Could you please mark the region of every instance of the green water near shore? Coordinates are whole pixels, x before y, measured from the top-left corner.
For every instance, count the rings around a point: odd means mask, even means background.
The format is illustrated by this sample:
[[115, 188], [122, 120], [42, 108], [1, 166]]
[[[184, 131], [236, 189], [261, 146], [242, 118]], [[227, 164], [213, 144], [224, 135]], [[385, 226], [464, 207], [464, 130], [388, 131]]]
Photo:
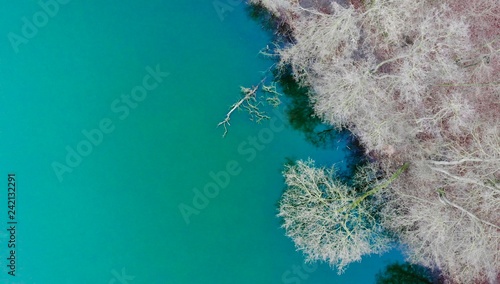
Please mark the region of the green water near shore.
[[[319, 149], [304, 140], [303, 134], [292, 129], [286, 120], [282, 122], [283, 107], [270, 114], [273, 120], [259, 124], [249, 121], [244, 111], [234, 113], [227, 138], [222, 138], [223, 129], [215, 127], [239, 95], [239, 86], [255, 85], [273, 62], [257, 54], [271, 40], [256, 21], [250, 19], [244, 4], [233, 4], [222, 21], [211, 2], [154, 0], [144, 4], [135, 1], [105, 2], [73, 0], [63, 6], [15, 53], [7, 35], [11, 32], [22, 35], [23, 16], [30, 20], [42, 8], [34, 2], [9, 4], [13, 8], [0, 13], [1, 34], [5, 35], [0, 51], [0, 91], [1, 105], [0, 174], [5, 176], [0, 223], [7, 228], [7, 173], [16, 173], [16, 277], [9, 276], [7, 265], [9, 231], [0, 232], [1, 283], [372, 283], [374, 274], [391, 261], [402, 259], [397, 253], [367, 258], [361, 263], [351, 265], [344, 275], [338, 276], [324, 264], [296, 272], [296, 266], [302, 266], [303, 258], [280, 228], [280, 220], [275, 217], [277, 203], [284, 187], [281, 171], [287, 159], [305, 159], [310, 156], [323, 165], [342, 164], [346, 149], [342, 140], [335, 149]], [[198, 205], [193, 204], [197, 189], [201, 191], [229, 168], [229, 180], [219, 180], [218, 191]], [[122, 97], [144, 85], [144, 78], [153, 72], [148, 67], [168, 74], [147, 77], [148, 91], [130, 103]], [[183, 203], [197, 211], [186, 219], [178, 208]], [[81, 161], [73, 157], [66, 161], [69, 149], [82, 152]], [[102, 137], [96, 134], [94, 143], [84, 133], [97, 133], [92, 129], [101, 129]]]

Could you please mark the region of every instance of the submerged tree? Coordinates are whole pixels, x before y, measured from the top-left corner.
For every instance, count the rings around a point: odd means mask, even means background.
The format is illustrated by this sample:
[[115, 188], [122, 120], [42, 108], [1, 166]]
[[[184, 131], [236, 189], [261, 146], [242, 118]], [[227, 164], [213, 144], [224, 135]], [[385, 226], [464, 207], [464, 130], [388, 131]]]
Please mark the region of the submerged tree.
[[[284, 174], [287, 187], [279, 204], [279, 212], [278, 216], [283, 218], [283, 227], [286, 231], [286, 235], [292, 239], [299, 250], [305, 253], [308, 261], [325, 261], [337, 268], [339, 273], [343, 272], [346, 266], [351, 262], [360, 261], [363, 255], [383, 252], [388, 248], [390, 240], [378, 222], [377, 209], [373, 196], [388, 186], [390, 182], [398, 177], [407, 166], [406, 164], [388, 180], [378, 184], [371, 188], [358, 188], [341, 183], [335, 176], [335, 169], [316, 168], [312, 160], [299, 161], [295, 164], [287, 166]], [[367, 179], [372, 180], [370, 169], [360, 172], [358, 184], [368, 185]]]

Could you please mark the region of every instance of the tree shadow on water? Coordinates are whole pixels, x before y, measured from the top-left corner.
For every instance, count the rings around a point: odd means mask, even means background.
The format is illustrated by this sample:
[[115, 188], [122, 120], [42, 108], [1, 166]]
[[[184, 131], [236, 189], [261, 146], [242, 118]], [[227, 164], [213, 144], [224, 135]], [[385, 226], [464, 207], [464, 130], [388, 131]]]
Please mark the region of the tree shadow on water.
[[309, 98], [309, 90], [298, 85], [291, 74], [284, 74], [278, 77], [278, 82], [286, 98], [285, 103], [285, 113], [292, 128], [303, 133], [305, 140], [314, 146], [321, 149], [330, 150], [337, 153], [341, 152], [344, 167], [337, 168], [336, 175], [342, 181], [350, 184], [355, 173], [369, 162], [368, 158], [365, 154], [365, 149], [360, 143], [358, 139], [347, 129], [338, 129], [330, 125], [324, 123], [315, 113]]
[[[328, 125], [322, 123], [321, 119], [316, 116], [309, 99], [309, 92], [308, 88], [300, 86], [295, 80], [290, 68], [277, 68], [272, 71], [276, 81], [281, 87], [283, 92], [287, 98], [287, 113], [290, 124], [293, 128], [304, 133], [307, 140], [317, 147], [326, 148], [334, 146], [335, 139], [340, 137], [343, 131], [339, 131]], [[279, 60], [277, 56], [276, 48], [294, 42], [290, 34], [290, 30], [286, 22], [272, 15], [267, 9], [260, 5], [256, 4], [249, 4], [246, 9], [250, 17], [261, 24], [264, 30], [273, 33], [275, 45], [271, 47], [267, 46], [263, 53], [272, 56], [275, 60]]]
[[247, 13], [250, 17], [257, 22], [261, 23], [263, 29], [268, 32], [273, 34], [276, 42], [280, 42], [282, 43], [287, 42], [291, 42], [293, 39], [289, 25], [284, 20], [274, 16], [264, 7], [258, 4], [250, 4], [246, 6]]
[[[286, 106], [286, 112], [289, 122], [293, 129], [300, 131], [304, 134], [305, 139], [314, 146], [323, 149], [330, 149], [336, 151], [344, 150], [344, 160], [347, 167], [346, 171], [339, 174], [343, 177], [348, 177], [352, 175], [357, 167], [367, 162], [364, 155], [365, 151], [356, 138], [351, 132], [346, 129], [337, 129], [330, 125], [324, 123], [315, 113], [309, 97], [309, 89], [298, 84], [294, 78], [291, 70], [287, 70], [275, 71], [275, 76], [286, 98], [285, 104]], [[339, 147], [342, 141], [347, 147]]]
[[[332, 146], [332, 142], [341, 133], [332, 127], [322, 123], [321, 119], [314, 114], [314, 111], [310, 103], [308, 94], [309, 92], [308, 88], [300, 86], [293, 77], [292, 71], [288, 67], [283, 70], [280, 68], [272, 71], [276, 81], [280, 86], [287, 99], [286, 104], [286, 113], [289, 119], [290, 125], [295, 129], [304, 133], [307, 140], [317, 147], [325, 148]], [[289, 30], [285, 22], [274, 16], [263, 6], [256, 4], [247, 5], [247, 13], [257, 22], [261, 23], [263, 29], [269, 32], [273, 32], [275, 45], [272, 47], [268, 47], [263, 51], [272, 57], [276, 60], [280, 60], [276, 56], [276, 49], [281, 45], [289, 44], [292, 40], [288, 38]]]
[[438, 279], [437, 275], [433, 274], [431, 270], [425, 267], [408, 263], [394, 263], [387, 266], [383, 272], [377, 273], [376, 278], [376, 284], [439, 284], [443, 282]]
[[[346, 129], [337, 129], [330, 125], [324, 123], [315, 113], [310, 100], [309, 95], [310, 90], [306, 87], [299, 85], [293, 75], [290, 67], [272, 69], [274, 77], [286, 99], [284, 101], [287, 117], [292, 128], [302, 132], [306, 140], [316, 147], [323, 149], [330, 149], [336, 151], [344, 151], [344, 160], [347, 170], [338, 174], [344, 177], [350, 177], [354, 172], [357, 167], [366, 162], [364, 155], [364, 150], [351, 132]], [[274, 16], [266, 9], [259, 5], [252, 4], [247, 6], [247, 12], [251, 18], [262, 25], [262, 28], [268, 32], [273, 33], [274, 45], [268, 46], [263, 50], [262, 54], [266, 54], [275, 60], [280, 60], [277, 56], [277, 49], [294, 42], [294, 40], [289, 27], [285, 21]], [[347, 147], [339, 147], [344, 141]]]
[[286, 112], [290, 125], [296, 130], [303, 132], [307, 141], [308, 141], [317, 147], [326, 148], [333, 146], [332, 144], [342, 131], [339, 131], [333, 127], [325, 124], [322, 121], [315, 113], [309, 98], [309, 89], [298, 84], [293, 77], [291, 71], [286, 70], [280, 74], [276, 74], [277, 81], [281, 87], [283, 92], [287, 99], [286, 104]]

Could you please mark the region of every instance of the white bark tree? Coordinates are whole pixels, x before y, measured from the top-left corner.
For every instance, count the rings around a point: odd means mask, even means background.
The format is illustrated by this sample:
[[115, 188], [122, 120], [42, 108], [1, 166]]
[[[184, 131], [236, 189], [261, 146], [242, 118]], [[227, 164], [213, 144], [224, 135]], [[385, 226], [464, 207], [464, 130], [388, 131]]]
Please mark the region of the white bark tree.
[[286, 231], [286, 235], [293, 240], [298, 250], [304, 252], [308, 261], [314, 261], [319, 260], [328, 262], [332, 266], [338, 269], [339, 274], [343, 272], [346, 266], [351, 262], [360, 261], [363, 255], [383, 252], [388, 248], [390, 240], [378, 222], [377, 207], [375, 203], [369, 200], [376, 194], [380, 194], [380, 190], [386, 188], [391, 181], [399, 176], [406, 167], [401, 168], [391, 179], [370, 189], [353, 187], [342, 184], [335, 176], [334, 169], [316, 168], [312, 160], [305, 161], [299, 161], [294, 165], [287, 167], [284, 173], [286, 183], [288, 187], [283, 195], [279, 205], [279, 212], [278, 216], [283, 218], [283, 227]]

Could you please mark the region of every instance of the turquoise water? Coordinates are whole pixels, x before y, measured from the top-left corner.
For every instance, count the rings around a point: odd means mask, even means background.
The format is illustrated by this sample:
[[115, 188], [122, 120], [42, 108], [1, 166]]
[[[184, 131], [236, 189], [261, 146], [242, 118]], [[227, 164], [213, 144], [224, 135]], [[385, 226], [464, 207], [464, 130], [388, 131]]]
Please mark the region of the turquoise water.
[[[338, 276], [325, 264], [293, 270], [303, 264], [303, 257], [279, 228], [280, 220], [275, 217], [277, 203], [284, 187], [281, 171], [287, 158], [304, 159], [310, 156], [322, 164], [342, 163], [345, 147], [342, 142], [333, 150], [316, 149], [306, 141], [303, 136], [281, 120], [283, 109], [271, 113], [272, 121], [259, 124], [249, 121], [244, 112], [234, 113], [227, 138], [222, 138], [223, 129], [215, 127], [239, 95], [239, 85], [252, 86], [273, 63], [257, 54], [271, 39], [258, 22], [250, 19], [244, 5], [233, 1], [224, 2], [229, 8], [221, 19], [212, 2], [151, 0], [144, 4], [134, 1], [73, 1], [63, 5], [44, 23], [42, 18], [35, 18], [41, 25], [21, 43], [17, 37], [13, 48], [11, 32], [22, 36], [23, 16], [30, 21], [42, 8], [34, 1], [11, 4], [0, 12], [1, 34], [6, 35], [0, 47], [0, 174], [5, 176], [0, 223], [7, 228], [7, 173], [16, 173], [16, 277], [8, 275], [7, 261], [9, 232], [5, 229], [0, 232], [1, 283], [372, 283], [376, 272], [392, 261], [402, 259], [397, 253], [367, 258], [361, 263], [351, 265], [344, 275]], [[209, 189], [210, 198], [201, 198], [195, 192]], [[183, 216], [179, 207], [190, 206], [190, 214]], [[126, 99], [133, 92], [137, 99]]]

